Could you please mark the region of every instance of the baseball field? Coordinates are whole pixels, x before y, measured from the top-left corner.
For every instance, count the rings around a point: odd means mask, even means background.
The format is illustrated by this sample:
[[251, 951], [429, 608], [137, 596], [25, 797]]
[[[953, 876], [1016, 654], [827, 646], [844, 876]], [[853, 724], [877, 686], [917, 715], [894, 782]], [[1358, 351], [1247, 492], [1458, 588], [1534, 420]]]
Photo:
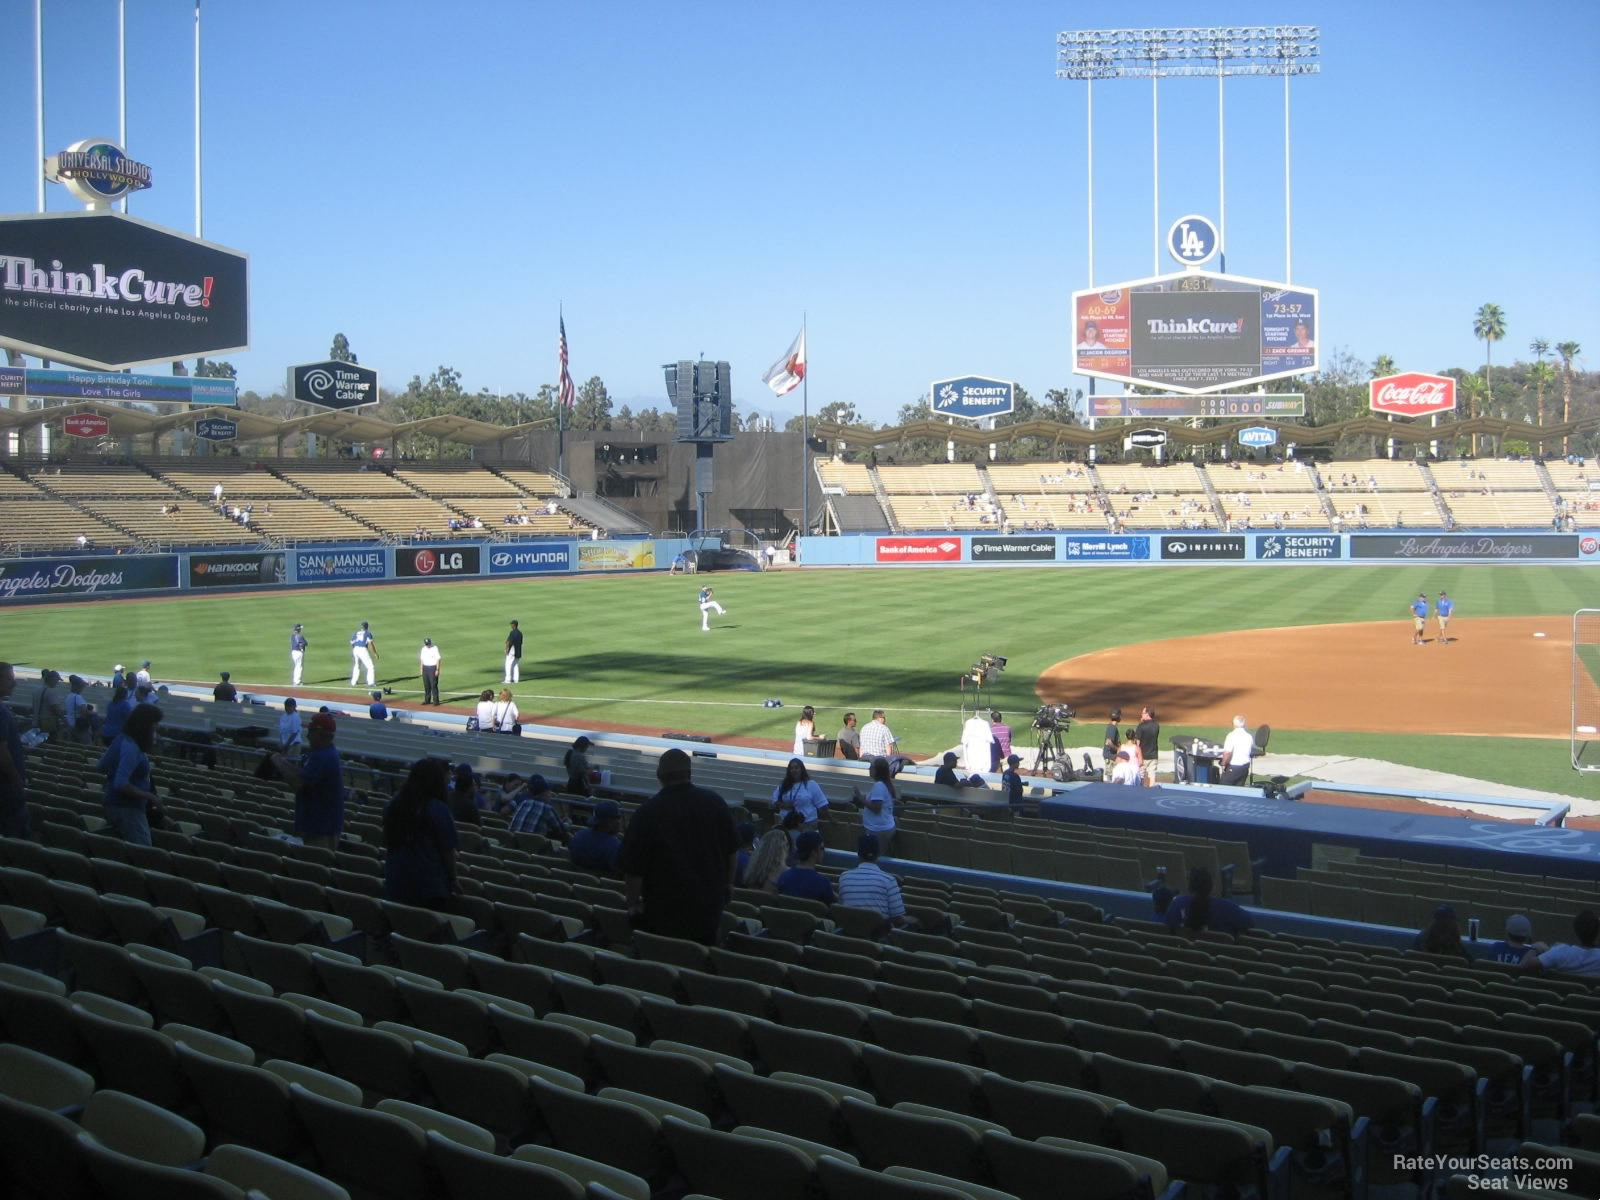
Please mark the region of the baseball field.
[[[1001, 709], [1027, 746], [1033, 714], [1041, 703], [1070, 703], [1079, 713], [1067, 744], [1096, 744], [1109, 707], [1153, 704], [1167, 733], [1222, 734], [1234, 712], [1273, 726], [1273, 751], [1357, 755], [1574, 795], [1600, 795], [1594, 776], [1577, 776], [1568, 764], [1572, 612], [1598, 599], [1600, 575], [1578, 566], [1153, 567], [962, 570], [780, 570], [684, 578], [661, 574], [542, 578], [95, 602], [13, 609], [5, 617], [8, 651], [22, 665], [101, 674], [150, 659], [156, 679], [210, 684], [226, 669], [243, 691], [287, 686], [289, 629], [300, 621], [310, 641], [303, 692], [364, 705], [366, 689], [349, 687], [351, 632], [368, 620], [379, 646], [379, 677], [402, 709], [421, 699], [417, 653], [424, 636], [441, 646], [445, 704], [469, 706], [483, 687], [500, 687], [503, 640], [513, 617], [527, 634], [522, 680], [514, 690], [524, 719], [594, 730], [684, 731], [758, 744], [787, 745], [801, 705], [817, 707], [819, 729], [831, 737], [844, 711], [884, 707], [903, 748], [920, 757], [958, 741], [963, 675], [984, 653], [1007, 657], [1007, 669], [983, 691], [983, 704]], [[1442, 589], [1456, 602], [1447, 642], [1430, 617], [1425, 644], [1413, 646], [1409, 604], [1421, 591], [1434, 601]], [[696, 591], [709, 581], [728, 611], [702, 633]]]

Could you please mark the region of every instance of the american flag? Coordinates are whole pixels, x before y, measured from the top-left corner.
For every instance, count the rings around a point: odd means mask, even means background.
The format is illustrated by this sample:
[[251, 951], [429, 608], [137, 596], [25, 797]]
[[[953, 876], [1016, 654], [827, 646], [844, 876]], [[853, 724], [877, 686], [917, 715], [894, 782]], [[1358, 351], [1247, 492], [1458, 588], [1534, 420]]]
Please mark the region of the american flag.
[[569, 369], [569, 353], [563, 315], [560, 319], [560, 332], [558, 353], [560, 369], [559, 392], [559, 402], [563, 408], [570, 411], [575, 407], [576, 391]]

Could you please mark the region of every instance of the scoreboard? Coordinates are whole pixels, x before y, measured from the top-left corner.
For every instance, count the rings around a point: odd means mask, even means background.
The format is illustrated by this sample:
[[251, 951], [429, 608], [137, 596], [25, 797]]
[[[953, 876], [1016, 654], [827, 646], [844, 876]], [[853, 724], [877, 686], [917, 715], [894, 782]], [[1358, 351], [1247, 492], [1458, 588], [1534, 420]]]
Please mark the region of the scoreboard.
[[1246, 395], [1094, 395], [1086, 398], [1088, 417], [1149, 419], [1172, 418], [1290, 418], [1304, 416], [1306, 399], [1302, 392]]

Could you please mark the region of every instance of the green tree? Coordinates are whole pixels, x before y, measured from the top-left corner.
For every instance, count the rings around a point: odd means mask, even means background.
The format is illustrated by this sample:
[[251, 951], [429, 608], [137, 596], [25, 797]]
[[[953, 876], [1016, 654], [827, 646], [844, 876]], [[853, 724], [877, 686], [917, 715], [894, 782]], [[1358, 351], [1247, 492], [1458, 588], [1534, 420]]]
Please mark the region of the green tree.
[[203, 378], [214, 378], [237, 379], [237, 369], [231, 362], [206, 359], [202, 358], [197, 360], [196, 377]]
[[[1569, 422], [1571, 418], [1573, 383], [1573, 360], [1581, 354], [1581, 345], [1576, 341], [1566, 341], [1557, 344], [1555, 350], [1561, 361], [1561, 373], [1563, 400], [1563, 422]], [[1563, 454], [1570, 453], [1570, 436], [1563, 441]]]
[[1084, 396], [1082, 389], [1053, 388], [1046, 391], [1040, 415], [1065, 425], [1074, 425], [1078, 423], [1079, 412]]
[[1479, 307], [1475, 315], [1473, 325], [1474, 336], [1485, 342], [1486, 354], [1485, 382], [1487, 401], [1491, 406], [1493, 402], [1492, 377], [1492, 347], [1494, 343], [1504, 338], [1507, 326], [1505, 315], [1499, 305], [1487, 303]]
[[[383, 418], [399, 425], [441, 415], [460, 415], [465, 397], [459, 372], [452, 367], [441, 365], [425, 380], [415, 375], [402, 393], [380, 403], [378, 410]], [[422, 437], [412, 434], [406, 440], [405, 453], [418, 458], [435, 458], [465, 456], [465, 448], [450, 445], [440, 438]]]
[[597, 375], [589, 378], [578, 390], [575, 404], [571, 412], [567, 414], [566, 425], [568, 429], [593, 431], [608, 430], [612, 427], [611, 415], [612, 404], [607, 390], [601, 378]]
[[662, 436], [671, 435], [676, 432], [676, 414], [671, 411], [664, 412], [654, 407], [639, 410], [634, 418], [639, 432], [644, 435]]
[[1551, 364], [1540, 360], [1527, 370], [1527, 379], [1535, 385], [1537, 401], [1537, 424], [1542, 427], [1546, 422], [1545, 390], [1549, 386], [1553, 385], [1557, 378], [1556, 368]]
[[351, 349], [348, 339], [344, 333], [338, 332], [334, 336], [329, 354], [329, 360], [337, 362], [346, 362], [356, 364], [360, 361]]
[[[810, 422], [813, 427], [818, 423], [833, 423], [850, 426], [862, 425], [862, 419], [854, 403], [843, 401], [833, 401], [824, 405], [811, 416]], [[797, 415], [789, 419], [784, 426], [785, 431], [796, 432], [802, 429], [803, 416]]]
[[1393, 357], [1387, 354], [1381, 354], [1375, 360], [1372, 366], [1371, 373], [1372, 378], [1382, 378], [1398, 373], [1396, 362]]

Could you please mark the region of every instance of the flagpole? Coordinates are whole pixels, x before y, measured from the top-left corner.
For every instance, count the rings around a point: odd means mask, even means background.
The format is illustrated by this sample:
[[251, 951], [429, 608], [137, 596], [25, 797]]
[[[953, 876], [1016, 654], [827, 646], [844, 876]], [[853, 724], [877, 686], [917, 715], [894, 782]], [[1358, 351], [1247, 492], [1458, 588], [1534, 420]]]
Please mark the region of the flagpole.
[[[557, 412], [558, 416], [558, 471], [564, 480], [567, 476], [565, 461], [564, 428], [565, 399], [561, 392], [560, 383], [558, 380]], [[564, 308], [558, 309], [560, 325], [562, 332], [563, 344], [565, 339], [564, 328]], [[564, 376], [567, 369], [564, 362], [561, 369]]]
[[801, 343], [805, 358], [805, 365], [802, 376], [803, 405], [802, 422], [802, 440], [800, 451], [802, 470], [802, 510], [799, 536], [805, 536], [809, 531], [809, 465], [808, 461], [809, 383], [809, 350], [807, 334], [807, 315], [803, 310], [802, 336]]

